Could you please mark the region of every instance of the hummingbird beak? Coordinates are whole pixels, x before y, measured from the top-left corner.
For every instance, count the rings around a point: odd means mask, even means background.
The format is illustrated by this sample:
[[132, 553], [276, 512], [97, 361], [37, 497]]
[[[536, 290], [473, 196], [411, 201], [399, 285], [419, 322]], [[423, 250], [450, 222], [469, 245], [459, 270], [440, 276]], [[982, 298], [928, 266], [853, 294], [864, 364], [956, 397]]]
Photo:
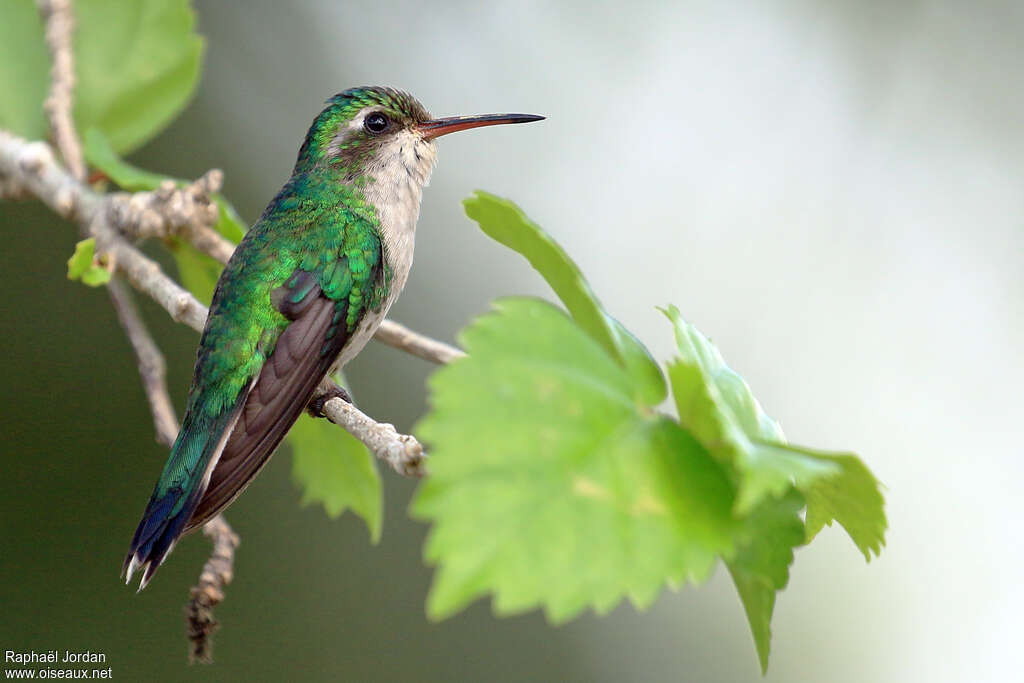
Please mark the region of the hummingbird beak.
[[423, 122], [418, 127], [423, 139], [430, 140], [446, 134], [478, 127], [506, 124], [526, 123], [543, 120], [543, 116], [523, 114], [491, 114], [487, 115], [456, 116], [434, 119]]

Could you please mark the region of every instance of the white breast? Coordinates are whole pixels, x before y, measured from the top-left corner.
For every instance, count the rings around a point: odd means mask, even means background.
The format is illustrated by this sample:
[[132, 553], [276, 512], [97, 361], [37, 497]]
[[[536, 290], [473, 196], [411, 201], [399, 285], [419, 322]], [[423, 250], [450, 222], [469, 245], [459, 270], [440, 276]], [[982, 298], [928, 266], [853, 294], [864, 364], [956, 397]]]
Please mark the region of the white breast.
[[375, 208], [379, 222], [385, 261], [390, 271], [389, 292], [379, 312], [368, 312], [345, 347], [334, 368], [339, 368], [358, 354], [373, 335], [406, 283], [413, 260], [415, 232], [423, 189], [427, 184], [436, 161], [436, 147], [409, 130], [397, 134], [379, 151], [374, 162], [367, 170], [367, 175], [374, 180], [365, 186], [364, 193], [367, 199]]

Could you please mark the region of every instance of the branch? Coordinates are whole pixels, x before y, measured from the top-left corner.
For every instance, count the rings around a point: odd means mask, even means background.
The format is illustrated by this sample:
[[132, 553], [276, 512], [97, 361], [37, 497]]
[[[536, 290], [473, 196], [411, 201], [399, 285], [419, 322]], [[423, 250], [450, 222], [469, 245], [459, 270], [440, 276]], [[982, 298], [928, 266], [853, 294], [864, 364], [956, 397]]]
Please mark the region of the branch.
[[375, 456], [385, 462], [395, 471], [403, 476], [420, 477], [426, 475], [425, 462], [427, 455], [419, 441], [413, 436], [398, 433], [392, 424], [379, 423], [363, 413], [352, 404], [338, 397], [328, 399], [323, 405], [322, 412], [327, 419], [344, 428], [366, 445]]
[[462, 350], [452, 346], [418, 333], [399, 323], [389, 320], [384, 320], [376, 332], [374, 339], [384, 344], [403, 351], [427, 361], [437, 364], [446, 364], [466, 355]]
[[219, 236], [211, 227], [217, 222], [219, 209], [211, 196], [222, 187], [223, 173], [218, 169], [211, 169], [198, 179], [180, 188], [171, 180], [164, 181], [156, 190], [132, 193], [115, 193], [103, 196], [109, 202], [108, 219], [123, 236], [133, 239], [156, 237], [164, 239], [173, 235], [179, 235], [212, 247]]
[[222, 515], [218, 515], [204, 525], [203, 533], [213, 541], [213, 550], [200, 575], [198, 584], [190, 590], [190, 599], [185, 608], [186, 620], [186, 634], [190, 644], [189, 662], [209, 663], [212, 659], [212, 636], [219, 626], [213, 615], [213, 608], [224, 599], [223, 587], [231, 582], [233, 575], [234, 552], [241, 542], [239, 536], [234, 532]]
[[325, 418], [343, 427], [370, 449], [377, 458], [383, 460], [398, 473], [404, 476], [421, 477], [426, 475], [425, 463], [427, 455], [419, 441], [414, 436], [399, 434], [392, 424], [378, 423], [355, 407], [351, 395], [328, 375], [320, 382], [306, 408], [308, 413], [314, 417]]
[[70, 0], [37, 0], [37, 4], [46, 24], [45, 34], [46, 42], [52, 57], [51, 86], [44, 108], [49, 119], [57, 147], [73, 176], [79, 180], [85, 180], [86, 170], [80, 143], [76, 134], [72, 117], [73, 91], [75, 83], [72, 44], [73, 16]]

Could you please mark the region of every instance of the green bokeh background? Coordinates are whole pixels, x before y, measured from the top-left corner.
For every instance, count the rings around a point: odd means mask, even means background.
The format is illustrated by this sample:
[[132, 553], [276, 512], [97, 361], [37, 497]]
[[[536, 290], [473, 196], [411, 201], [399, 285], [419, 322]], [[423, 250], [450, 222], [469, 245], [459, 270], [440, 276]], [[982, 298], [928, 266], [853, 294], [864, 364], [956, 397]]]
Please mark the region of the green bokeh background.
[[[868, 566], [839, 530], [826, 530], [814, 548], [798, 552], [789, 588], [778, 599], [768, 681], [1008, 681], [1015, 673], [1022, 604], [1019, 483], [1024, 477], [1018, 388], [1024, 380], [1018, 340], [1024, 335], [1024, 97], [1017, 81], [1024, 64], [1024, 16], [1017, 2], [648, 3], [451, 3], [196, 2], [208, 48], [202, 85], [185, 114], [130, 160], [184, 178], [222, 167], [228, 196], [250, 222], [285, 179], [307, 125], [327, 96], [353, 84], [384, 83], [409, 88], [437, 114], [524, 110], [549, 115], [544, 124], [453, 136], [441, 144], [439, 168], [425, 196], [413, 275], [393, 317], [445, 340], [498, 294], [546, 294], [542, 283], [515, 257], [488, 241], [462, 214], [459, 201], [477, 186], [515, 199], [575, 256], [609, 310], [665, 360], [671, 353], [671, 331], [653, 306], [672, 302], [714, 340], [795, 442], [856, 450], [888, 487], [889, 547]], [[642, 616], [626, 605], [602, 620], [589, 615], [556, 629], [537, 614], [494, 620], [485, 601], [438, 625], [423, 616], [430, 575], [419, 557], [426, 528], [405, 516], [413, 484], [386, 473], [383, 541], [373, 547], [361, 522], [299, 507], [286, 453], [278, 455], [228, 514], [242, 540], [211, 667], [187, 666], [182, 607], [210, 548], [199, 535], [184, 540], [149, 588], [139, 596], [116, 580], [122, 555], [166, 452], [156, 442], [131, 355], [103, 292], [68, 282], [63, 273], [75, 240], [73, 228], [32, 203], [0, 204], [0, 260], [8, 303], [0, 308], [3, 448], [0, 498], [0, 650], [92, 649], [106, 654], [117, 681], [407, 680], [754, 681], [761, 677], [741, 606], [723, 570], [704, 587], [666, 593]], [[372, 343], [347, 372], [365, 411], [406, 431], [424, 411], [426, 363]], [[169, 382], [180, 411], [197, 338], [146, 300], [141, 304], [167, 356]]]

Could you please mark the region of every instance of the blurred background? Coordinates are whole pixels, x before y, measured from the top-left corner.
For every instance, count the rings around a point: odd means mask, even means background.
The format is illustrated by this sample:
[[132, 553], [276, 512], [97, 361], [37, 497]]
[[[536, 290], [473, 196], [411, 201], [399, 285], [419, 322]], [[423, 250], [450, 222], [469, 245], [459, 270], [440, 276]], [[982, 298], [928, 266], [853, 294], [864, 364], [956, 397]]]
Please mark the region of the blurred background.
[[[566, 247], [611, 311], [663, 360], [671, 356], [671, 329], [654, 307], [673, 302], [714, 341], [796, 443], [858, 452], [888, 488], [889, 546], [868, 566], [838, 526], [798, 553], [789, 586], [778, 598], [768, 681], [996, 681], [1012, 679], [1022, 632], [1021, 387], [1024, 373], [1018, 342], [1024, 334], [1024, 6], [1017, 2], [633, 2], [258, 2], [196, 2], [201, 31], [209, 40], [199, 95], [168, 131], [131, 158], [138, 165], [188, 178], [217, 166], [226, 172], [226, 193], [250, 223], [287, 177], [306, 128], [326, 97], [354, 84], [392, 84], [415, 93], [435, 115], [523, 110], [548, 116], [542, 124], [461, 134], [440, 141], [439, 167], [423, 201], [414, 273], [391, 317], [445, 340], [502, 294], [549, 294], [525, 262], [486, 239], [462, 213], [460, 200], [477, 187], [513, 198]], [[423, 606], [431, 574], [419, 559], [426, 528], [405, 516], [413, 484], [385, 472], [386, 524], [378, 547], [352, 515], [331, 522], [319, 508], [300, 508], [287, 457], [278, 457], [227, 514], [243, 540], [220, 620], [213, 667], [187, 667], [181, 608], [210, 548], [203, 537], [189, 537], [141, 596], [117, 581], [121, 557], [162, 462], [132, 358], [104, 294], [64, 279], [74, 231], [34, 204], [0, 206], [5, 248], [0, 254], [9, 303], [2, 307], [4, 473], [0, 480], [0, 645], [18, 650], [83, 649], [105, 652], [116, 680], [388, 680], [759, 681], [754, 647], [738, 597], [723, 569], [706, 586], [665, 593], [646, 614], [623, 605], [605, 619], [588, 615], [555, 629], [537, 613], [498, 621], [485, 601], [442, 623], [428, 623]], [[348, 369], [362, 409], [406, 432], [424, 411], [427, 364], [373, 343]], [[146, 301], [146, 311], [168, 354], [170, 384], [180, 411], [198, 339]]]

